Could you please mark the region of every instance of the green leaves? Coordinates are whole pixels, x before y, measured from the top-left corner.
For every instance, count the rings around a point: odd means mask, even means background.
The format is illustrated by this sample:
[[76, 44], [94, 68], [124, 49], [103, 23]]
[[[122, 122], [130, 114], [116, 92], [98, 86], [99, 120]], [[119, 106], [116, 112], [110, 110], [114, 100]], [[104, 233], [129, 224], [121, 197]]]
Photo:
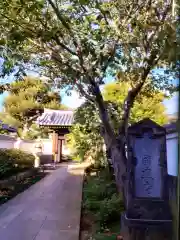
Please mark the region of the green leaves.
[[100, 130], [100, 123], [98, 115], [94, 108], [93, 104], [86, 102], [82, 105], [82, 106], [78, 108], [75, 114], [75, 124], [72, 129], [70, 134], [67, 136], [69, 147], [72, 149], [73, 153], [73, 158], [77, 160], [83, 161], [88, 158], [90, 158], [97, 163], [104, 165], [106, 164], [106, 158], [104, 154], [103, 147], [103, 140], [99, 134]]
[[[138, 70], [139, 74], [143, 71], [139, 66], [147, 64], [147, 57], [151, 52], [152, 49], [158, 49], [158, 54], [165, 53], [163, 49], [169, 49], [168, 46], [172, 45], [176, 32], [173, 28], [172, 20], [168, 6], [168, 0], [163, 3], [159, 0], [152, 4], [147, 1], [142, 3], [131, 1], [127, 3], [123, 1], [110, 2], [88, 1], [90, 0], [71, 1], [67, 4], [61, 1], [56, 1], [56, 4], [49, 0], [48, 3], [43, 0], [29, 1], [25, 4], [20, 0], [12, 0], [1, 3], [0, 19], [3, 23], [1, 30], [3, 36], [11, 47], [15, 54], [20, 46], [20, 52], [24, 60], [30, 55], [29, 62], [37, 64], [37, 59], [44, 57], [44, 61], [39, 61], [43, 74], [51, 78], [58, 78], [60, 82], [68, 84], [76, 84], [76, 78], [81, 79], [81, 84], [89, 84], [87, 75], [96, 80], [100, 85], [102, 77], [106, 75], [107, 66], [117, 69], [123, 66], [130, 71]], [[117, 46], [120, 46], [124, 56], [116, 54], [117, 48], [113, 54], [114, 43], [115, 39]], [[173, 55], [167, 53], [160, 58], [172, 59]], [[72, 51], [76, 56], [76, 61], [72, 56]], [[21, 63], [18, 59], [18, 62], [14, 62], [15, 65]], [[168, 43], [164, 40], [168, 38]], [[11, 68], [12, 64], [7, 66]], [[110, 62], [108, 58], [112, 58]], [[78, 86], [79, 91], [82, 92]]]
[[11, 83], [9, 87], [9, 95], [5, 99], [4, 103], [5, 111], [1, 116], [4, 122], [10, 123], [18, 128], [23, 128], [26, 123], [30, 127], [35, 119], [37, 118], [44, 108], [59, 109], [66, 109], [65, 105], [61, 105], [61, 97], [57, 92], [53, 92], [48, 84], [44, 82], [38, 78], [27, 77], [22, 80], [19, 80]]
[[[8, 49], [3, 56], [5, 59], [3, 73], [11, 73], [15, 66], [21, 66], [20, 70], [30, 66], [37, 67], [40, 74], [46, 76], [51, 83], [56, 83], [56, 86], [63, 87], [74, 88], [79, 91], [80, 95], [89, 100], [96, 99], [96, 106], [104, 105], [98, 103], [97, 92], [93, 90], [98, 88], [103, 82], [108, 73], [116, 77], [116, 81], [121, 83], [128, 82], [128, 88], [134, 89], [142, 81], [151, 96], [158, 91], [163, 89], [172, 91], [173, 89], [168, 77], [152, 77], [151, 71], [157, 67], [170, 68], [176, 63], [175, 52], [178, 52], [178, 45], [176, 41], [176, 24], [171, 14], [171, 2], [168, 0], [146, 1], [107, 1], [73, 0], [67, 3], [59, 0], [53, 1], [30, 0], [26, 2], [22, 0], [5, 0], [0, 2], [0, 36], [2, 47]], [[119, 110], [115, 111], [109, 111], [116, 108], [115, 104], [110, 103], [106, 104], [107, 108], [112, 120], [121, 117], [123, 101], [127, 95], [127, 91], [122, 90], [120, 99], [118, 99]], [[98, 124], [93, 116], [93, 120], [85, 123], [89, 129], [98, 129]], [[176, 67], [172, 71], [177, 72]], [[169, 50], [173, 48], [177, 51]]]
[[[149, 95], [147, 95], [147, 89], [143, 89], [137, 98], [131, 111], [130, 118], [130, 120], [129, 118], [130, 123], [138, 122], [144, 118], [150, 118], [161, 125], [167, 123], [167, 116], [165, 112], [165, 108], [163, 104], [163, 101], [165, 98], [164, 94], [160, 91], [152, 92], [149, 91]], [[130, 87], [130, 83], [126, 82], [122, 83], [115, 83], [107, 84], [104, 89], [104, 96], [105, 100], [106, 100], [115, 104], [116, 104], [116, 110], [115, 107], [111, 113], [111, 109], [109, 109], [109, 110], [111, 114], [112, 123], [117, 131], [119, 127], [122, 114], [122, 107], [127, 94]]]

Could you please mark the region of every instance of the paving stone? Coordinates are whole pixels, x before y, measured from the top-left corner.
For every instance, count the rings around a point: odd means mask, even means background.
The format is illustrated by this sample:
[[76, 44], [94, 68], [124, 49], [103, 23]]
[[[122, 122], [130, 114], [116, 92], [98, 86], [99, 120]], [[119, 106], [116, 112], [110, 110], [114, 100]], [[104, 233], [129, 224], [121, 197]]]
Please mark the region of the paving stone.
[[41, 230], [35, 239], [36, 240], [51, 240], [49, 239], [54, 240], [78, 240], [79, 238], [78, 234], [76, 233], [78, 232], [68, 231], [59, 231], [45, 230]]
[[67, 216], [63, 216], [63, 218], [56, 219], [56, 220], [47, 218], [44, 222], [42, 228], [42, 229], [46, 229], [48, 230], [52, 229], [57, 230], [77, 230], [79, 228], [79, 224], [76, 220], [77, 217], [76, 216], [72, 216], [70, 219], [68, 215]]
[[74, 168], [69, 171], [67, 165], [62, 165], [62, 166], [24, 192], [0, 207], [0, 240], [73, 240], [78, 240], [79, 236], [80, 214], [81, 210], [82, 188], [82, 183], [83, 179], [82, 170], [74, 169]]
[[33, 240], [37, 235], [43, 223], [43, 221], [31, 220], [32, 219], [26, 220], [23, 219], [19, 217], [16, 219], [17, 220], [12, 222], [5, 228], [0, 230], [0, 239], [7, 240]]

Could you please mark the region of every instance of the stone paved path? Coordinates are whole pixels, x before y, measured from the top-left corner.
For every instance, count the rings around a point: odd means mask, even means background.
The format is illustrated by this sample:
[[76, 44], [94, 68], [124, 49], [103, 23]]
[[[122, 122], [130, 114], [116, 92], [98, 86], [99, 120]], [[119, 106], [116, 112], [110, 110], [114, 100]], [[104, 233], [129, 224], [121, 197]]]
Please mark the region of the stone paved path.
[[79, 240], [79, 230], [82, 190], [83, 167], [79, 165], [62, 165], [61, 167], [45, 178], [24, 192], [0, 207], [0, 240]]

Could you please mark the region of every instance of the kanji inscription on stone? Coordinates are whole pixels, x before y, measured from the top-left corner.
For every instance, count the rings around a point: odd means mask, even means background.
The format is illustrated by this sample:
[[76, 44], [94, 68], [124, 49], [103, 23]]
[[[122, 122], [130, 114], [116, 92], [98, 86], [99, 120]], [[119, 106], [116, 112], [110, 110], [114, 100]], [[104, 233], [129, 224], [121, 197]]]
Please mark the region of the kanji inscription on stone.
[[152, 139], [148, 133], [145, 133], [142, 138], [136, 139], [134, 147], [134, 154], [137, 161], [135, 168], [134, 176], [135, 192], [135, 196], [139, 198], [157, 198], [161, 197], [161, 186], [162, 182], [161, 177], [161, 171], [159, 163], [160, 153], [159, 149], [160, 147], [160, 143], [159, 139]]

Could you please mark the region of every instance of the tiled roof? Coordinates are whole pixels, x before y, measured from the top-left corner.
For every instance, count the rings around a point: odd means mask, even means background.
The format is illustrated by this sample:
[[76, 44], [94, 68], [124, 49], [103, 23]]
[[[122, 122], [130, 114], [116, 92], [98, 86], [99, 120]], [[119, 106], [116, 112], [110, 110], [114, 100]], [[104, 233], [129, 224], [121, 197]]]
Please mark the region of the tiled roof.
[[45, 109], [43, 114], [37, 119], [37, 123], [41, 126], [71, 126], [73, 123], [73, 111], [67, 110], [57, 110]]

